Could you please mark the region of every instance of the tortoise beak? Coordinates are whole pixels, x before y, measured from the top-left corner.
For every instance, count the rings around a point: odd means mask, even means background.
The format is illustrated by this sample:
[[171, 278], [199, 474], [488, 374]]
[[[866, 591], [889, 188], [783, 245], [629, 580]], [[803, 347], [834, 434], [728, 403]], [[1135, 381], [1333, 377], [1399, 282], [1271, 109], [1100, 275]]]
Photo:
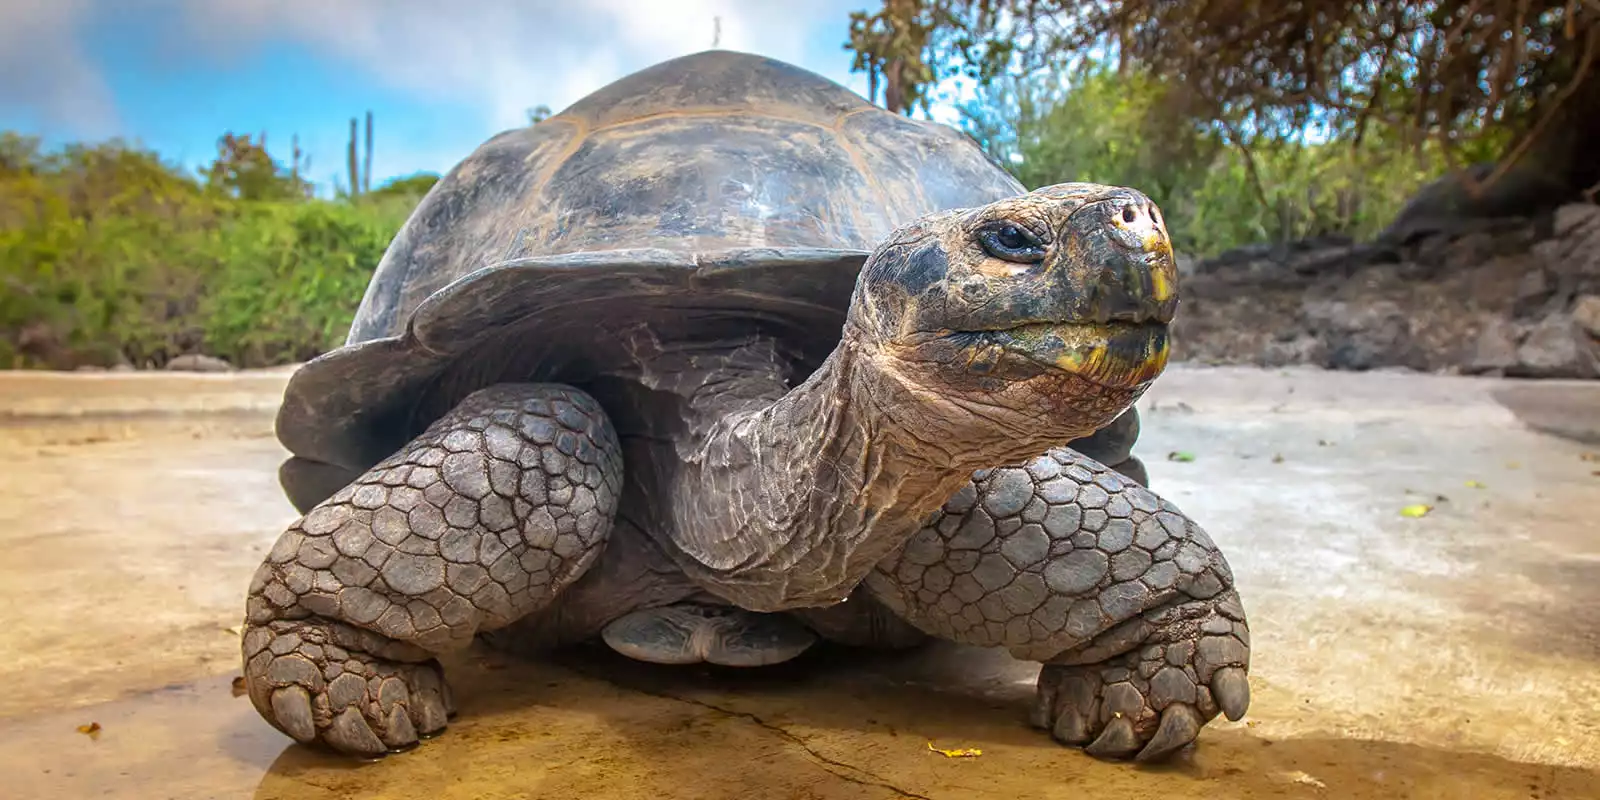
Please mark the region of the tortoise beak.
[[1043, 283], [1039, 296], [1055, 299], [1028, 322], [993, 333], [995, 342], [1009, 351], [1085, 379], [1116, 389], [1147, 385], [1163, 371], [1169, 360], [1169, 327], [1177, 309], [1177, 279], [1172, 246], [1160, 212], [1148, 197], [1131, 189], [1115, 188], [1073, 210], [1063, 223], [1056, 247], [1040, 278]]
[[1117, 321], [1105, 323], [1069, 323], [1028, 325], [994, 333], [995, 342], [1005, 349], [1037, 362], [1108, 387], [1125, 388], [1145, 385], [1152, 381], [1164, 370], [1169, 358], [1169, 333], [1167, 324], [1158, 322], [1132, 323]]
[[1081, 298], [1073, 315], [1076, 321], [1106, 323], [1114, 321], [1169, 324], [1174, 319], [1178, 302], [1176, 264], [1170, 237], [1158, 208], [1143, 193], [1119, 188], [1106, 198], [1086, 204], [1069, 215], [1063, 240], [1066, 245], [1057, 255], [1060, 272], [1058, 277], [1071, 283], [1071, 294]]

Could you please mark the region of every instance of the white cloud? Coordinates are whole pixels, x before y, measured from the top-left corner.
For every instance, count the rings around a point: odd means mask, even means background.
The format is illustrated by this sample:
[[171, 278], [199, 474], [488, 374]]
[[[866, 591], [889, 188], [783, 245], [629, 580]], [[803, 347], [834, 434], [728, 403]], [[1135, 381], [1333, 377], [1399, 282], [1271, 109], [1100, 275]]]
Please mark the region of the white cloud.
[[[469, 115], [453, 123], [489, 135], [525, 123], [527, 109], [542, 104], [558, 110], [618, 78], [661, 61], [711, 48], [715, 18], [720, 18], [720, 47], [762, 54], [808, 68], [864, 92], [866, 77], [848, 72], [849, 58], [843, 49], [850, 10], [877, 6], [877, 0], [478, 0], [145, 0], [138, 9], [148, 33], [132, 47], [153, 81], [172, 68], [228, 70], [248, 64], [264, 47], [290, 44], [342, 67], [354, 81], [428, 102], [445, 101]], [[0, 106], [22, 112], [22, 124], [67, 138], [94, 139], [121, 133], [113, 96], [84, 42], [85, 25], [123, 0], [0, 0]], [[386, 140], [376, 149], [375, 178], [422, 169], [445, 171], [479, 143], [423, 137], [416, 140]], [[325, 131], [302, 131], [302, 145], [314, 154], [313, 175], [319, 182], [342, 171], [344, 132], [336, 125]]]
[[117, 111], [112, 93], [77, 39], [76, 30], [92, 11], [90, 0], [3, 0], [0, 4], [0, 106], [19, 109], [35, 117], [41, 132], [96, 139], [117, 133]]
[[764, 0], [596, 0], [585, 3], [502, 0], [183, 0], [183, 37], [222, 58], [265, 40], [286, 38], [299, 41], [325, 55], [340, 58], [386, 85], [430, 97], [454, 99], [482, 109], [487, 125], [499, 129], [525, 123], [526, 108], [542, 103], [558, 110], [618, 77], [660, 61], [711, 47], [714, 17], [721, 17], [721, 47], [758, 53], [808, 67], [860, 90], [863, 80], [849, 75], [843, 55], [829, 64], [809, 64], [807, 44], [817, 34], [844, 42], [849, 11], [872, 4], [867, 0], [822, 0], [805, 4]]

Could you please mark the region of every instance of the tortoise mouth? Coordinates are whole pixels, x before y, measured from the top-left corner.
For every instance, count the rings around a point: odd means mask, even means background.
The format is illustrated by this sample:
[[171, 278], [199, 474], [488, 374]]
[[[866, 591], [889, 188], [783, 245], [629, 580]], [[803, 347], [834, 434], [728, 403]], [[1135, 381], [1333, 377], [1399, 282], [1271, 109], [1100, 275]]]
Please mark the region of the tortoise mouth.
[[1151, 382], [1166, 367], [1169, 353], [1169, 324], [1149, 320], [1138, 322], [1032, 322], [999, 329], [953, 332], [948, 337], [971, 356], [970, 364], [980, 371], [1003, 355], [1018, 357], [1051, 371], [1066, 373], [1110, 387], [1131, 387]]

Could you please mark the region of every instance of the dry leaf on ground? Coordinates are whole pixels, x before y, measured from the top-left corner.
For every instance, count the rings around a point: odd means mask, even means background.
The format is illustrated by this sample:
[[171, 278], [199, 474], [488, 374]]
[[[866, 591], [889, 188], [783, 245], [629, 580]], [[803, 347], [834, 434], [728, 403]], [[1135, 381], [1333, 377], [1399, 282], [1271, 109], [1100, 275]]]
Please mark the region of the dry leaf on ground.
[[931, 741], [927, 743], [928, 750], [944, 755], [948, 758], [958, 758], [975, 757], [983, 755], [981, 749], [973, 748], [949, 749], [943, 749], [935, 747]]

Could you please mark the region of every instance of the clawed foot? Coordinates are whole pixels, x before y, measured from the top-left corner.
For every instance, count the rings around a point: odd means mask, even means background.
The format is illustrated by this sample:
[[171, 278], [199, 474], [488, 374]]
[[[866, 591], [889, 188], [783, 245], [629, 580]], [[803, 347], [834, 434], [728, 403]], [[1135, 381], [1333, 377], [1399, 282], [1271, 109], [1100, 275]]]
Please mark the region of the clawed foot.
[[1137, 622], [1154, 630], [1139, 648], [1094, 664], [1045, 664], [1040, 675], [1032, 722], [1063, 743], [1084, 747], [1086, 753], [1100, 758], [1151, 761], [1164, 759], [1195, 740], [1203, 726], [1220, 712], [1235, 722], [1245, 714], [1250, 698], [1248, 679], [1249, 636], [1242, 608], [1231, 591], [1213, 600], [1194, 602], [1150, 612]]
[[294, 620], [249, 627], [244, 637], [245, 681], [252, 703], [273, 726], [303, 744], [319, 743], [348, 754], [373, 758], [414, 747], [421, 739], [442, 733], [454, 711], [452, 698], [438, 663], [416, 648], [344, 624], [315, 620]]

